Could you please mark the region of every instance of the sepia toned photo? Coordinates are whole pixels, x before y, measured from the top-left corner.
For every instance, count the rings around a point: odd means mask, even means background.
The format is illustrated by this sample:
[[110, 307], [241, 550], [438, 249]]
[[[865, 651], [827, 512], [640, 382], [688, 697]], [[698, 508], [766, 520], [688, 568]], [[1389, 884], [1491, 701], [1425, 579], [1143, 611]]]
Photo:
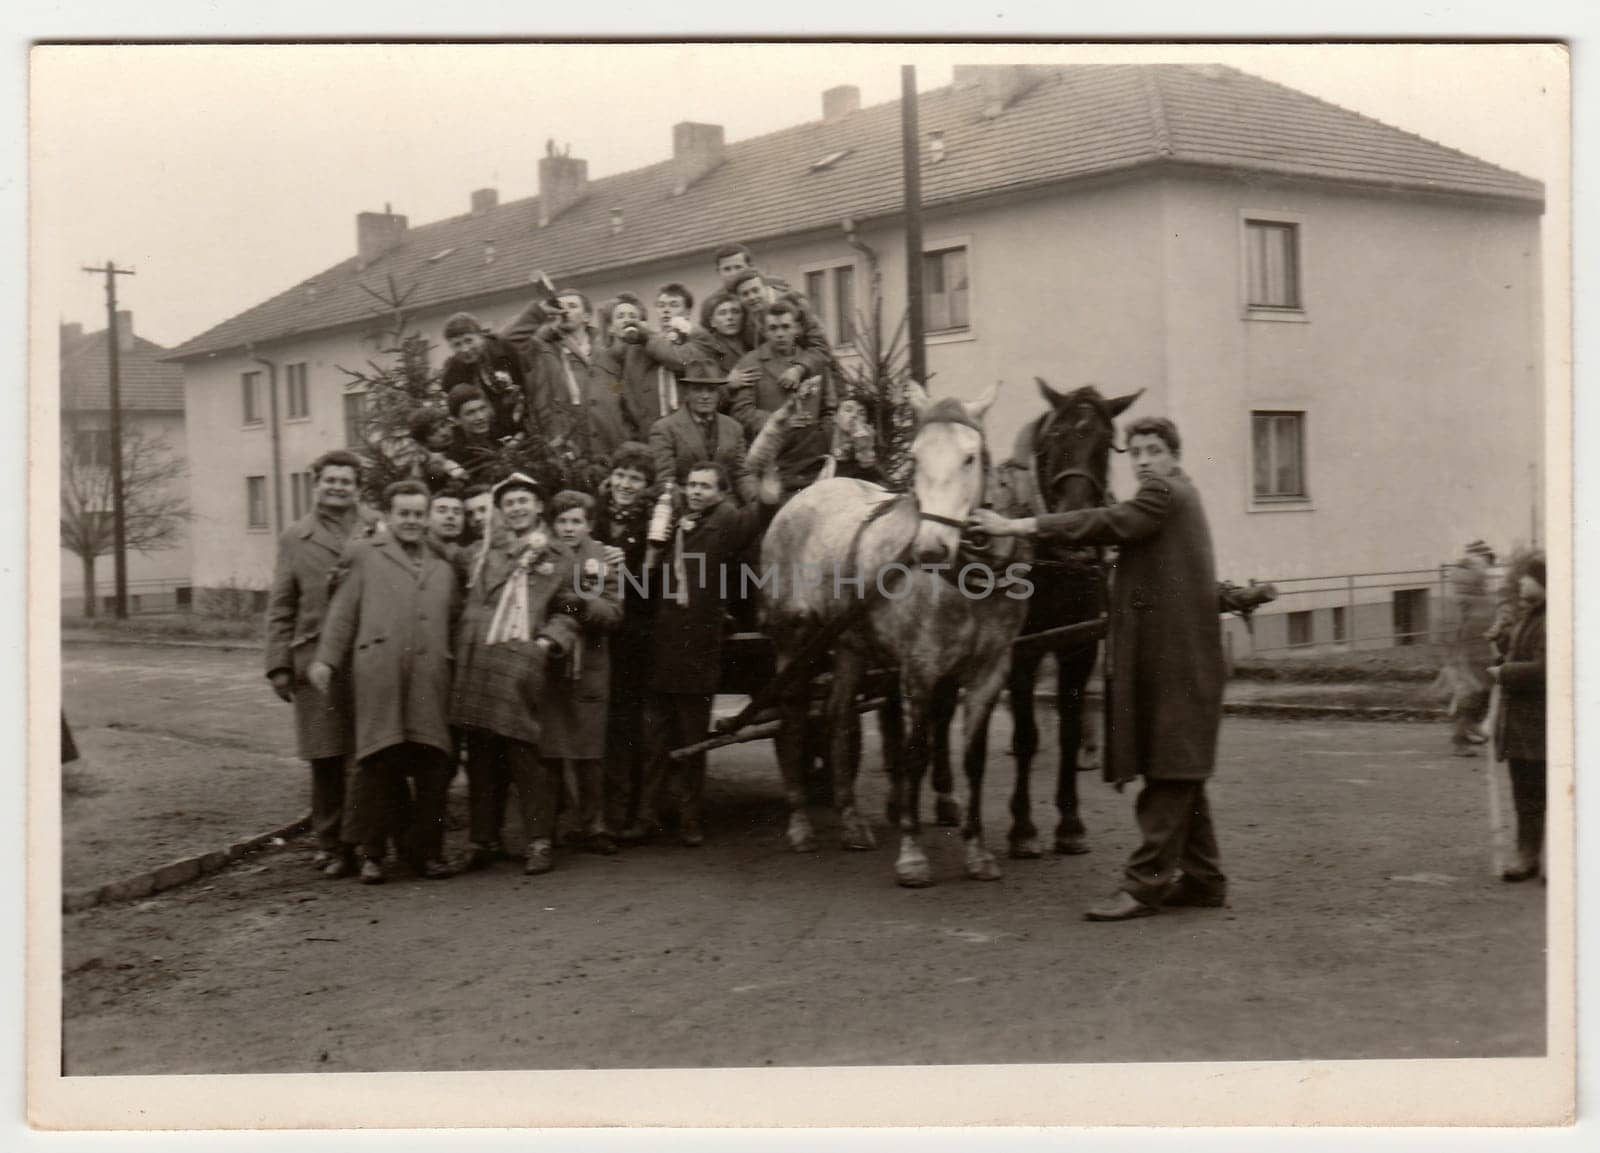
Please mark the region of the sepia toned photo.
[[1560, 45], [425, 44], [43, 44], [32, 49], [30, 1102], [45, 1127], [728, 1124], [1565, 1124], [1574, 1103], [1568, 55]]

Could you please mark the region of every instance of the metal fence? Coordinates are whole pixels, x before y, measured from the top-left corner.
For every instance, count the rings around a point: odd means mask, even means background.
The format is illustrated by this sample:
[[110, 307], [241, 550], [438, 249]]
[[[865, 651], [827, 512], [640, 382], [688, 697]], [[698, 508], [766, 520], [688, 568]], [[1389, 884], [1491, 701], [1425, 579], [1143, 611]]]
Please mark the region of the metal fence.
[[1372, 648], [1425, 643], [1450, 639], [1461, 617], [1450, 587], [1456, 564], [1446, 563], [1432, 568], [1275, 579], [1278, 599], [1257, 612], [1247, 631], [1249, 655], [1314, 650]]

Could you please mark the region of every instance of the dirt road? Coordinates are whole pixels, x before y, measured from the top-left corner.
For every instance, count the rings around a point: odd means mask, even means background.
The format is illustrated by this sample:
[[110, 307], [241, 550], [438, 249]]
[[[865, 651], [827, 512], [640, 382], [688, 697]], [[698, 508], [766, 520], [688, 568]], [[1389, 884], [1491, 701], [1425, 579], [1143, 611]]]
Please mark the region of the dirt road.
[[[307, 847], [298, 843], [140, 904], [99, 908], [64, 918], [65, 1062], [68, 1073], [133, 1073], [970, 1062], [1511, 1056], [1543, 1052], [1544, 889], [1489, 877], [1482, 762], [1451, 759], [1435, 726], [1226, 720], [1213, 804], [1233, 892], [1230, 909], [1177, 911], [1119, 926], [1081, 922], [1081, 907], [1110, 890], [1130, 841], [1132, 798], [1083, 777], [1093, 854], [1013, 863], [998, 884], [962, 880], [959, 836], [942, 828], [929, 835], [939, 883], [920, 892], [895, 887], [887, 829], [876, 853], [832, 849], [800, 857], [783, 848], [783, 805], [765, 744], [714, 756], [707, 846], [695, 851], [664, 844], [605, 858], [569, 853], [549, 876], [525, 880], [515, 862], [440, 883], [399, 879], [379, 888], [320, 880], [306, 866]], [[124, 655], [165, 669], [126, 679], [118, 707], [195, 741], [232, 740], [265, 758], [282, 754], [282, 717], [242, 703], [226, 716], [176, 687], [180, 662]], [[1011, 770], [1005, 713], [998, 714], [985, 797], [993, 845], [1003, 845]], [[882, 813], [882, 777], [869, 740], [864, 790], [868, 812]], [[109, 664], [91, 670], [68, 651], [68, 682], [114, 676]], [[202, 662], [184, 674], [226, 694], [230, 679]], [[139, 701], [149, 692], [175, 698], [154, 712]], [[253, 663], [236, 679], [261, 695]], [[284, 771], [286, 792], [299, 797], [300, 774]], [[1054, 814], [1036, 798], [1036, 818], [1048, 829]]]

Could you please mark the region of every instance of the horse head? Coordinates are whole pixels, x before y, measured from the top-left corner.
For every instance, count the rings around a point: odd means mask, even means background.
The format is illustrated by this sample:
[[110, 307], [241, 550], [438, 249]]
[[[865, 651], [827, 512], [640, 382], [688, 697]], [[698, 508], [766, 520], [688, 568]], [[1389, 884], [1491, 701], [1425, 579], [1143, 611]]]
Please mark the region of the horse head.
[[1114, 420], [1142, 395], [1143, 390], [1117, 398], [1104, 398], [1092, 383], [1065, 393], [1057, 392], [1044, 379], [1034, 378], [1050, 409], [1038, 424], [1034, 444], [1040, 491], [1046, 507], [1055, 512], [1095, 506], [1103, 502], [1107, 489], [1107, 464], [1115, 433]]
[[992, 386], [976, 400], [967, 402], [949, 398], [932, 401], [920, 385], [913, 381], [907, 391], [918, 416], [918, 429], [911, 446], [914, 465], [912, 488], [920, 516], [912, 552], [918, 563], [939, 563], [954, 560], [967, 519], [983, 500], [988, 462], [981, 421], [996, 397], [999, 385]]

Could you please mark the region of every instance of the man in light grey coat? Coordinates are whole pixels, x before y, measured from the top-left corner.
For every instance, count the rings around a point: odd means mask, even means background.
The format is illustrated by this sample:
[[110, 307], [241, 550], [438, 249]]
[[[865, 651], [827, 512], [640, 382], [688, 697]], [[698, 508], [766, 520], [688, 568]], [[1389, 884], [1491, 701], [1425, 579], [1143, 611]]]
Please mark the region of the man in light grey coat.
[[385, 491], [388, 534], [353, 547], [348, 571], [332, 601], [308, 678], [321, 691], [332, 682], [336, 670], [347, 670], [353, 683], [356, 769], [351, 788], [347, 838], [362, 851], [361, 881], [376, 884], [384, 879], [381, 863], [395, 782], [409, 780], [416, 790], [411, 804], [415, 824], [409, 841], [423, 875], [434, 879], [451, 875], [443, 856], [444, 793], [453, 741], [448, 723], [453, 625], [462, 605], [454, 568], [426, 543], [429, 499], [425, 484], [400, 480]]

